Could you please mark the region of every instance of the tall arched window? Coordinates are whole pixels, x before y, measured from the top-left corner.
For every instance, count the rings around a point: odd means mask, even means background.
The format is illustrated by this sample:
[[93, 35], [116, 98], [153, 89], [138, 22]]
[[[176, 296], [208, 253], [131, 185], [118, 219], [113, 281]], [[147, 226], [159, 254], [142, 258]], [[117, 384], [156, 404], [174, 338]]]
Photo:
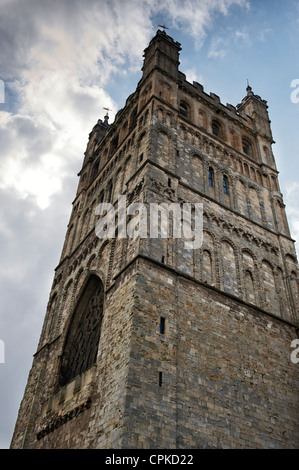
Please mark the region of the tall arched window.
[[228, 194], [229, 192], [229, 190], [228, 179], [226, 175], [224, 175], [223, 178], [223, 192], [224, 194]]
[[215, 136], [220, 137], [221, 135], [221, 127], [219, 122], [215, 120], [213, 120], [211, 125], [212, 131], [212, 132]]
[[74, 311], [65, 341], [60, 370], [60, 386], [64, 385], [79, 375], [96, 362], [98, 348], [101, 332], [101, 328], [103, 316], [104, 294], [104, 288], [100, 279], [96, 276], [92, 275], [85, 287]]
[[186, 102], [182, 101], [180, 101], [179, 109], [179, 113], [183, 116], [184, 116], [188, 118], [190, 117], [189, 114], [189, 106]]
[[209, 167], [209, 186], [213, 187], [214, 185], [214, 171], [212, 167]]
[[242, 147], [243, 153], [247, 155], [248, 156], [252, 156], [252, 145], [250, 141], [248, 139], [244, 138], [242, 140]]

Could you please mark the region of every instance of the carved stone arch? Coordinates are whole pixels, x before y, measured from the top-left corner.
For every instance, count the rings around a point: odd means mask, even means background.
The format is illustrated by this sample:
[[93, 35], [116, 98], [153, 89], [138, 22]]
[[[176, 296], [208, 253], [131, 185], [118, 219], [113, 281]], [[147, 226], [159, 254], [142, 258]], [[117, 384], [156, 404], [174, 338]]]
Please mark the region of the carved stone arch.
[[237, 176], [236, 179], [236, 196], [234, 199], [235, 206], [236, 206], [238, 211], [242, 214], [246, 216], [248, 216], [248, 212], [247, 193], [248, 189], [247, 188], [247, 181], [241, 176]]
[[190, 120], [192, 120], [193, 116], [191, 104], [190, 105], [189, 100], [184, 97], [180, 99], [179, 104], [179, 115], [184, 117]]
[[[258, 287], [260, 284], [258, 274], [258, 265], [257, 258], [254, 252], [247, 248], [243, 248], [241, 251], [242, 260], [243, 288], [246, 296], [246, 300], [251, 303], [258, 304], [261, 296], [261, 293]], [[248, 276], [248, 272], [250, 272], [251, 276]]]
[[202, 138], [199, 132], [195, 132], [194, 135], [194, 146], [198, 149], [200, 148], [202, 140]]
[[58, 292], [55, 291], [50, 298], [48, 304], [47, 312], [46, 317], [44, 324], [43, 329], [41, 336], [40, 346], [47, 340], [49, 341], [53, 335], [53, 331], [56, 317], [56, 313], [58, 305]]
[[107, 245], [109, 245], [109, 240], [105, 240], [100, 247], [98, 254], [99, 259], [101, 257], [104, 250]]
[[298, 323], [299, 319], [299, 286], [298, 275], [296, 271], [292, 270], [290, 274], [290, 280], [291, 294], [293, 299], [294, 307], [294, 322]]
[[244, 174], [246, 177], [250, 178], [249, 167], [248, 163], [246, 162], [244, 162], [243, 165], [244, 170]]
[[126, 159], [124, 165], [123, 177], [122, 186], [122, 193], [124, 193], [126, 191], [128, 182], [130, 179], [132, 172], [133, 159], [131, 154], [129, 154]]
[[122, 194], [122, 184], [123, 172], [123, 168], [124, 167], [120, 166], [117, 171], [116, 174], [115, 182], [115, 186], [114, 191], [115, 197]]
[[95, 228], [95, 209], [98, 202], [96, 198], [94, 198], [90, 206], [90, 209], [88, 218], [86, 224], [86, 235], [91, 231], [94, 226]]
[[220, 255], [222, 270], [222, 287], [225, 292], [229, 292], [235, 295], [240, 295], [241, 288], [240, 275], [240, 271], [237, 245], [225, 236], [220, 239], [220, 249], [221, 255]]
[[72, 286], [73, 282], [74, 282], [72, 277], [66, 284], [63, 289], [61, 303], [55, 329], [56, 335], [60, 333], [63, 326], [64, 321], [67, 316], [67, 313], [71, 310], [72, 306], [73, 298]]
[[193, 153], [191, 156], [191, 171], [190, 180], [192, 181], [192, 185], [198, 190], [203, 190], [203, 177], [204, 179], [203, 170], [203, 160], [202, 156], [197, 153]]
[[208, 154], [213, 157], [215, 156], [216, 148], [216, 144], [215, 146], [214, 142], [209, 141], [208, 148]]
[[204, 228], [203, 231], [203, 247], [205, 246], [209, 246], [209, 245], [206, 241], [205, 237], [204, 236], [205, 233], [209, 235], [209, 236], [212, 240], [214, 247], [215, 248], [217, 241], [216, 235], [210, 230], [208, 228]]
[[275, 270], [275, 276], [277, 284], [277, 294], [279, 299], [280, 305], [280, 310], [282, 317], [283, 318], [289, 321], [293, 320], [292, 319], [291, 311], [290, 307], [292, 303], [290, 297], [287, 287], [286, 277], [285, 272], [282, 266], [278, 265]]
[[80, 232], [79, 237], [79, 242], [86, 236], [87, 232], [87, 223], [86, 223], [88, 219], [89, 214], [89, 208], [86, 208], [82, 216]]
[[90, 271], [90, 267], [94, 259], [96, 259], [96, 254], [94, 254], [96, 253], [92, 254], [87, 262], [86, 267], [87, 271]]
[[259, 269], [258, 268], [258, 259], [255, 253], [249, 248], [246, 247], [241, 249], [241, 254], [245, 253], [247, 252], [252, 258], [253, 259], [255, 268]]
[[263, 257], [261, 264], [261, 275], [263, 282], [264, 308], [268, 309], [273, 313], [279, 314], [280, 312], [277, 296], [277, 292], [275, 278], [275, 268], [271, 262], [267, 259]]
[[225, 203], [229, 203], [230, 207], [234, 207], [233, 204], [233, 196], [234, 192], [233, 190], [234, 186], [233, 181], [233, 177], [231, 171], [227, 168], [220, 168], [219, 170], [220, 182], [219, 181], [220, 188], [221, 200], [225, 202]]
[[272, 190], [275, 191], [279, 191], [278, 184], [277, 176], [272, 174], [270, 176], [270, 181]]
[[296, 256], [290, 253], [286, 253], [285, 257], [287, 262], [293, 263], [296, 264], [297, 262]]
[[168, 102], [171, 102], [171, 98], [173, 94], [173, 88], [164, 80], [160, 80], [159, 83], [159, 88], [158, 93], [159, 91], [159, 96]]
[[156, 130], [156, 155], [157, 163], [164, 167], [166, 167], [171, 170], [174, 170], [174, 143], [171, 131], [168, 129], [158, 126]]
[[147, 133], [147, 132], [145, 129], [143, 132], [142, 131], [138, 137], [137, 144], [139, 147], [142, 141], [145, 137]]
[[166, 125], [172, 127], [174, 127], [175, 117], [174, 119], [174, 114], [172, 112], [168, 111], [166, 113]]
[[165, 118], [165, 110], [163, 106], [159, 105], [157, 107], [157, 117], [159, 122], [163, 124], [165, 124], [166, 119]]
[[158, 137], [159, 133], [163, 133], [169, 138], [167, 139], [173, 140], [173, 136], [171, 130], [166, 126], [164, 126], [158, 123], [155, 127], [154, 134], [156, 139]]
[[[201, 276], [201, 281], [206, 281], [211, 285], [216, 285], [219, 279], [218, 270], [217, 242], [215, 234], [210, 230], [205, 228], [203, 231], [203, 244], [199, 253], [200, 254]], [[208, 270], [205, 265], [205, 261], [204, 252], [208, 251], [210, 255], [210, 267]], [[210, 280], [207, 279], [209, 271]], [[209, 241], [205, 234], [209, 236], [210, 240]]]
[[65, 339], [62, 352], [59, 376], [59, 386], [65, 385], [83, 372], [96, 362], [101, 332], [102, 323], [104, 311], [104, 286], [102, 281], [98, 276], [93, 273], [89, 273], [84, 282], [80, 290], [74, 311], [66, 325], [65, 332]]
[[78, 290], [78, 286], [79, 284], [80, 278], [84, 272], [84, 268], [82, 267], [80, 267], [80, 268], [76, 274], [75, 276], [73, 288], [72, 297], [72, 304], [75, 301], [76, 295], [80, 289], [80, 287]]
[[249, 216], [256, 222], [260, 223], [263, 221], [262, 206], [262, 193], [260, 188], [254, 184], [250, 183], [247, 185], [248, 197], [248, 208]]

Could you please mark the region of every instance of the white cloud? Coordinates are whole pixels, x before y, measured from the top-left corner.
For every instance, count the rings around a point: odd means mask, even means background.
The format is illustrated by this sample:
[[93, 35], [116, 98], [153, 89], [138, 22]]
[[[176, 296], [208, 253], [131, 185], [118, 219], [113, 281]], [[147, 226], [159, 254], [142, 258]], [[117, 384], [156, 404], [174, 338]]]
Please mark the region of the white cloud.
[[200, 75], [198, 73], [195, 67], [192, 68], [184, 70], [184, 72], [186, 76], [186, 80], [191, 83], [195, 82], [202, 83], [203, 81], [203, 77]]
[[235, 41], [240, 45], [248, 46], [251, 44], [251, 40], [248, 31], [244, 30], [239, 30], [235, 31]]
[[[227, 14], [231, 5], [248, 6], [246, 0], [171, 0], [166, 3], [154, 0], [27, 0], [0, 0], [0, 77], [5, 81], [8, 98], [12, 100], [12, 106], [0, 112], [0, 192], [1, 204], [0, 225], [1, 269], [1, 331], [7, 346], [7, 367], [1, 380], [7, 386], [0, 389], [2, 403], [8, 403], [1, 417], [0, 446], [8, 446], [31, 360], [39, 335], [54, 268], [57, 263], [77, 182], [76, 175], [81, 166], [89, 132], [103, 113], [103, 106], [112, 109], [111, 120], [118, 106], [107, 90], [112, 78], [127, 80], [132, 72], [140, 71], [142, 64], [142, 53], [158, 26], [151, 23], [154, 15], [165, 15], [169, 27], [180, 27], [199, 44], [212, 24], [214, 12]], [[189, 78], [196, 79], [195, 70], [190, 69]]]
[[211, 58], [218, 58], [222, 59], [226, 54], [226, 49], [222, 46], [226, 46], [225, 41], [223, 38], [214, 38], [211, 44], [210, 48], [208, 52], [208, 57]]
[[[189, 34], [197, 38], [204, 37], [205, 29], [210, 26], [215, 10], [226, 15], [231, 5], [247, 6], [245, 0], [183, 0], [170, 0], [166, 5], [156, 1], [105, 1], [89, 0], [82, 2], [78, 0], [27, 1], [13, 0], [1, 3], [2, 13], [0, 23], [2, 43], [0, 58], [6, 76], [14, 81], [10, 85], [18, 102], [18, 114], [9, 116], [1, 113], [2, 132], [8, 133], [5, 138], [6, 148], [2, 147], [0, 188], [14, 187], [21, 197], [34, 196], [39, 207], [46, 207], [50, 202], [51, 196], [61, 189], [63, 179], [75, 159], [79, 168], [89, 132], [100, 116], [104, 106], [113, 110], [112, 115], [117, 111], [117, 105], [104, 90], [112, 75], [121, 69], [125, 75], [128, 70], [140, 70], [142, 63], [142, 53], [152, 32], [151, 15], [159, 11], [165, 12], [173, 25], [186, 27]], [[209, 56], [223, 57], [226, 52], [215, 45]]]

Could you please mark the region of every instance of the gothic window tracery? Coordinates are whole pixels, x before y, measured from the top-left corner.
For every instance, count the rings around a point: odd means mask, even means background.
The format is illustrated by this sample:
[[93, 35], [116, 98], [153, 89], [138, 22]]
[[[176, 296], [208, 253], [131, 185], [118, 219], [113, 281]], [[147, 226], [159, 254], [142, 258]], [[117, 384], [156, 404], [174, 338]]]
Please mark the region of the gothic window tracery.
[[64, 385], [70, 381], [78, 375], [82, 374], [89, 367], [96, 362], [96, 360], [101, 332], [101, 328], [103, 316], [104, 290], [101, 280], [96, 276], [92, 274], [77, 304], [69, 328], [66, 339], [62, 358], [60, 374], [60, 384]]

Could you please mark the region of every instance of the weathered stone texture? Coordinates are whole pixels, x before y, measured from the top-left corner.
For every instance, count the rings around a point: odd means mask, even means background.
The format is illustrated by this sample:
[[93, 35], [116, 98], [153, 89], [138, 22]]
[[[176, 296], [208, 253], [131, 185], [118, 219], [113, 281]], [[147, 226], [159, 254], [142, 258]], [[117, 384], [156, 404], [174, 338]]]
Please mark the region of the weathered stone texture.
[[[298, 264], [293, 241], [290, 235], [271, 145], [273, 141], [266, 103], [248, 87], [246, 96], [237, 107], [222, 104], [216, 94], [206, 94], [199, 83], [187, 83], [185, 75], [178, 70], [180, 45], [160, 30], [146, 49], [142, 78], [111, 126], [107, 117], [95, 125], [90, 134], [59, 265], [56, 269], [43, 327], [14, 432], [11, 447], [20, 448], [298, 448], [298, 365], [291, 362], [291, 343], [298, 333]], [[105, 301], [88, 306], [103, 314], [97, 361], [65, 384], [61, 378], [67, 352], [67, 339], [75, 327], [74, 314], [77, 310], [84, 316], [84, 303], [93, 275], [101, 280]], [[158, 238], [148, 237], [140, 236], [141, 221], [132, 205], [143, 202], [149, 218], [151, 204], [203, 203], [203, 245], [193, 250], [185, 236], [175, 238], [172, 232], [174, 221], [162, 219]], [[94, 232], [100, 217], [95, 208], [104, 202], [113, 204], [117, 214], [115, 239], [100, 239]], [[137, 237], [127, 236], [118, 197], [124, 195], [132, 213], [125, 214], [126, 225]], [[80, 336], [90, 325], [86, 324], [74, 332]], [[83, 358], [89, 363], [88, 346], [84, 345]]]
[[[286, 326], [282, 321], [262, 313], [258, 310], [223, 295], [215, 289], [207, 288], [201, 283], [186, 279], [144, 260], [139, 268], [142, 273], [137, 282], [138, 296], [136, 319], [138, 325], [132, 338], [131, 387], [127, 399], [127, 412], [131, 419], [131, 429], [124, 442], [129, 447], [142, 447], [144, 442], [162, 448], [297, 448], [299, 431], [295, 432], [298, 416], [298, 379], [296, 365], [290, 362], [290, 343], [296, 336], [295, 328]], [[159, 316], [166, 317], [166, 331], [164, 335], [159, 334]], [[159, 388], [159, 371], [163, 371], [163, 383]]]

